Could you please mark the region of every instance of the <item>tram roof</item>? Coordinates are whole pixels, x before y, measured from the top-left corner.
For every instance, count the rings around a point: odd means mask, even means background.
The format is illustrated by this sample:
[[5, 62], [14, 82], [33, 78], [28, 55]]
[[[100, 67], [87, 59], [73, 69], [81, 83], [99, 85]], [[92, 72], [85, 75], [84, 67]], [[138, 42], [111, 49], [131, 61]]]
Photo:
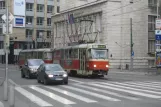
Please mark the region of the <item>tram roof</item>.
[[45, 48], [41, 49], [30, 49], [20, 51], [22, 52], [34, 52], [39, 51], [42, 52], [40, 51], [45, 52], [50, 52], [52, 50], [49, 48]]
[[77, 48], [92, 48], [93, 45], [106, 45], [104, 44], [92, 43], [93, 44], [89, 43], [91, 44], [81, 44], [72, 46], [68, 46], [60, 48], [56, 48], [56, 50], [59, 49], [64, 49]]

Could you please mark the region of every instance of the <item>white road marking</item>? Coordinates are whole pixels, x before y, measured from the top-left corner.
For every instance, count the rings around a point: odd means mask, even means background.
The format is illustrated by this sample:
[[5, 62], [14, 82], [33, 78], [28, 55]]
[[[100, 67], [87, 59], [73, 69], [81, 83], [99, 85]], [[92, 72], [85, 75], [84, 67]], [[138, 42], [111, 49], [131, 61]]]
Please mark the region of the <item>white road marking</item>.
[[101, 89], [88, 86], [81, 85], [79, 84], [75, 84], [76, 86], [88, 89], [95, 91], [96, 91], [108, 94], [115, 96], [120, 97], [127, 99], [134, 100], [139, 100], [139, 98], [132, 97], [126, 96], [116, 93], [109, 91]]
[[118, 85], [107, 83], [100, 83], [100, 84], [112, 86], [120, 88], [133, 90], [137, 91], [141, 91], [155, 94], [161, 94], [161, 92], [151, 91], [150, 90], [138, 89], [125, 86]]
[[84, 82], [73, 79], [68, 79], [68, 80], [79, 83], [84, 83]]
[[81, 89], [69, 86], [62, 86], [62, 87], [76, 91], [82, 93], [93, 96], [99, 98], [104, 99], [110, 101], [121, 101], [121, 100], [113, 98], [103, 95], [96, 93], [88, 91]]
[[153, 90], [160, 91], [161, 91], [161, 89], [152, 88], [147, 86], [141, 86], [132, 84], [128, 84], [116, 82], [113, 83], [116, 84], [117, 84], [125, 86], [136, 87], [140, 88]]
[[13, 81], [14, 80], [9, 79], [8, 81], [12, 84], [16, 86], [20, 86]]
[[[126, 83], [129, 84], [133, 84], [139, 86], [151, 87], [154, 88], [161, 88], [161, 86], [156, 85], [152, 84], [148, 84], [138, 83]], [[160, 89], [160, 90], [161, 90], [161, 89]]]
[[161, 86], [161, 84], [156, 83], [152, 82], [124, 82], [127, 83], [134, 83], [147, 85], [160, 86]]
[[92, 103], [97, 102], [97, 101], [84, 97], [73, 93], [65, 90], [59, 89], [61, 88], [49, 87], [45, 87], [50, 89], [58, 92], [66, 95], [74, 98], [85, 102], [88, 103]]
[[31, 93], [24, 89], [20, 87], [15, 87], [16, 92], [17, 91], [26, 97], [31, 101], [42, 107], [43, 105], [43, 107], [46, 106], [53, 106], [53, 105], [43, 100]]
[[46, 95], [46, 96], [51, 98], [52, 99], [64, 104], [77, 104], [74, 102], [59, 96], [55, 94], [48, 91], [42, 89], [38, 87], [32, 86], [30, 88], [44, 95]]
[[0, 107], [4, 107], [3, 103], [0, 101]]
[[88, 84], [90, 85], [99, 87], [103, 88], [110, 89], [123, 92], [132, 94], [137, 95], [138, 95], [151, 98], [161, 98], [161, 96], [160, 96], [149, 94], [144, 93], [140, 92], [127, 90], [125, 89], [117, 88], [109, 86], [102, 85], [96, 84]]

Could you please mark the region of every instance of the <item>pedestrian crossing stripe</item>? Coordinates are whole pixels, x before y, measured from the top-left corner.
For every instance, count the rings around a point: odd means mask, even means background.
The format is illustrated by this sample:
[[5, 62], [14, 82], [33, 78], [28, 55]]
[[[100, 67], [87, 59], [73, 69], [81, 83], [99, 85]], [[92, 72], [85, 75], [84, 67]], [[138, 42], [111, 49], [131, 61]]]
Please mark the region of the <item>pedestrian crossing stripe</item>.
[[[155, 88], [153, 86], [153, 82], [148, 82], [150, 85], [151, 83], [150, 87], [148, 87], [147, 82], [140, 82], [141, 83], [135, 82], [97, 82], [93, 83], [81, 83], [69, 85], [61, 85], [57, 87], [51, 86], [27, 86], [34, 91], [39, 92], [34, 94], [33, 94], [26, 89], [24, 88], [26, 87], [20, 88], [22, 87], [14, 87], [16, 88], [14, 89], [27, 98], [32, 102], [42, 107], [44, 107], [49, 106], [47, 107], [53, 106], [51, 102], [51, 104], [43, 99], [42, 99], [37, 96], [35, 96], [38, 94], [40, 94], [46, 96], [51, 99], [65, 105], [71, 105], [76, 104], [79, 102], [77, 101], [82, 101], [86, 103], [99, 103], [99, 100], [97, 99], [102, 99], [106, 101], [111, 101], [115, 102], [122, 101], [121, 97], [122, 98], [128, 100], [141, 100], [143, 99], [139, 97], [142, 97], [156, 99], [160, 100], [161, 98], [161, 91], [158, 90], [161, 89], [161, 87], [160, 82], [154, 82]], [[129, 94], [132, 95], [136, 95], [134, 96], [129, 96]], [[152, 89], [156, 89], [155, 91]]]

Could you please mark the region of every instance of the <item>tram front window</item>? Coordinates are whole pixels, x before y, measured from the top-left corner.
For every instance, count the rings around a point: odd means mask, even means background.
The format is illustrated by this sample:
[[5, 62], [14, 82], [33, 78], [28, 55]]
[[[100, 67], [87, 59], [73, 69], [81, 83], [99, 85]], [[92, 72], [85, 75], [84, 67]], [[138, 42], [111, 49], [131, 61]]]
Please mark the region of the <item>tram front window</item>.
[[95, 49], [90, 49], [89, 52], [89, 58], [96, 59], [107, 59], [107, 50], [103, 50]]

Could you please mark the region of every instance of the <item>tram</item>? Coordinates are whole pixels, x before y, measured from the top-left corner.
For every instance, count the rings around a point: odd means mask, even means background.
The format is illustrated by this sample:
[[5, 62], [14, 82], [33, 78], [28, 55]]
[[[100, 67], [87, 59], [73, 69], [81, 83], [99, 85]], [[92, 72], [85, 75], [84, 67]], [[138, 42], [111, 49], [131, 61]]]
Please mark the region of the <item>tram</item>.
[[45, 63], [53, 63], [52, 56], [52, 50], [48, 48], [44, 49], [36, 49], [24, 50], [20, 51], [19, 56], [18, 64], [20, 68], [21, 68], [24, 63], [25, 63], [26, 59], [40, 59], [44, 60]]
[[90, 75], [102, 76], [107, 75], [109, 70], [109, 69], [108, 50], [104, 44], [79, 44], [77, 45], [64, 47], [53, 50], [53, 63], [56, 63], [61, 65], [69, 74], [75, 76], [73, 75], [77, 75], [92, 76]]

